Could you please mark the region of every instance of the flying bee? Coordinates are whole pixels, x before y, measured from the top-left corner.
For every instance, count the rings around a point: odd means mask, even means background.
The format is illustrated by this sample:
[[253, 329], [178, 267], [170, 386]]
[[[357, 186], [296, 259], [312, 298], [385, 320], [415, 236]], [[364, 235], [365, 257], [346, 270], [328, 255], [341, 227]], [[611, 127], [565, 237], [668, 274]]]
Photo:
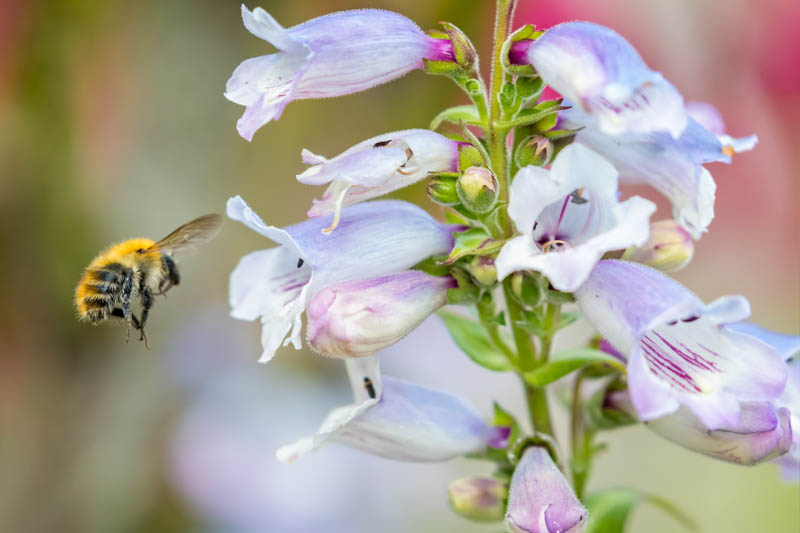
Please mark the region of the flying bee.
[[[181, 281], [175, 262], [175, 255], [179, 253], [191, 253], [199, 246], [209, 242], [220, 230], [223, 218], [215, 214], [209, 214], [195, 219], [183, 225], [158, 242], [143, 238], [137, 238], [111, 245], [97, 256], [85, 270], [75, 291], [75, 303], [79, 319], [96, 325], [111, 317], [123, 319], [127, 323], [126, 342], [130, 339], [131, 326], [140, 332], [140, 339], [149, 349], [149, 344], [144, 330], [155, 296], [164, 294]], [[134, 313], [134, 306], [142, 310], [138, 318]]]

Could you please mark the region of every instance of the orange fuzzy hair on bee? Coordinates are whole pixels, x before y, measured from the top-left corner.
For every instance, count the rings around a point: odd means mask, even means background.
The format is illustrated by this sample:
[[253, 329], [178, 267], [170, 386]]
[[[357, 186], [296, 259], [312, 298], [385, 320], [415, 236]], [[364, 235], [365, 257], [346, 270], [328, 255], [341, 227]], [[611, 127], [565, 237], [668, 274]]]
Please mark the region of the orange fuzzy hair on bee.
[[109, 303], [111, 290], [109, 286], [120, 285], [120, 280], [112, 280], [110, 272], [116, 271], [121, 269], [130, 270], [135, 273], [142, 272], [150, 273], [149, 277], [161, 272], [161, 253], [155, 245], [155, 241], [145, 238], [137, 238], [111, 245], [94, 258], [84, 272], [75, 292], [75, 303], [79, 318], [97, 324], [105, 318], [105, 314], [97, 312], [101, 302], [105, 304]]

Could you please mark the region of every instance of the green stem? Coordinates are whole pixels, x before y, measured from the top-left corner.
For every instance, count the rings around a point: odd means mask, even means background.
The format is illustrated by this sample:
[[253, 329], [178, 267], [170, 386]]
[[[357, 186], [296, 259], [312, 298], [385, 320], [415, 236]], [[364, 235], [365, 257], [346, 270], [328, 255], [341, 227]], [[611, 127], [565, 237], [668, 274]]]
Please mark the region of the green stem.
[[539, 364], [544, 364], [549, 358], [551, 352], [553, 339], [557, 330], [561, 316], [561, 309], [560, 305], [548, 303], [545, 318], [545, 328], [546, 334], [541, 338], [542, 346], [539, 360]]
[[578, 372], [573, 385], [572, 397], [570, 430], [571, 450], [571, 457], [570, 466], [574, 488], [578, 499], [583, 499], [584, 490], [589, 471], [591, 447], [591, 437], [590, 432], [586, 430], [581, 409], [581, 390], [583, 378], [583, 372]]
[[502, 337], [499, 330], [499, 326], [495, 320], [495, 309], [494, 302], [490, 299], [480, 298], [477, 304], [477, 307], [481, 321], [488, 332], [491, 339], [495, 346], [503, 352], [515, 366], [518, 364], [516, 354], [508, 346]]
[[[497, 128], [494, 124], [502, 119], [502, 110], [498, 96], [502, 90], [502, 86], [506, 78], [502, 63], [502, 47], [510, 32], [516, 0], [497, 0], [496, 15], [494, 33], [494, 43], [489, 93], [490, 100], [488, 129], [487, 133], [488, 149], [492, 165], [492, 169], [498, 181], [500, 190], [499, 201], [508, 201], [508, 162], [506, 140], [509, 130], [505, 128]], [[511, 236], [512, 230], [509, 223], [506, 229], [507, 236]]]

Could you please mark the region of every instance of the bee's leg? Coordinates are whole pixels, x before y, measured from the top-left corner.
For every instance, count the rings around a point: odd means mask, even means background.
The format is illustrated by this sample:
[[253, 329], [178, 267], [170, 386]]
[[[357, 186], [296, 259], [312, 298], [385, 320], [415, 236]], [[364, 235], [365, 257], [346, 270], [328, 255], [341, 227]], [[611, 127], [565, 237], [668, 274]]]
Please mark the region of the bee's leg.
[[134, 277], [132, 269], [127, 269], [124, 274], [121, 292], [120, 301], [123, 317], [127, 321], [126, 344], [129, 340], [132, 323], [132, 306], [131, 302], [134, 285]]
[[180, 277], [174, 260], [168, 255], [164, 254], [162, 257], [162, 261], [163, 269], [166, 273], [166, 277], [162, 281], [159, 287], [159, 292], [155, 295], [164, 295], [166, 298], [166, 292], [174, 286], [180, 284]]
[[145, 325], [148, 317], [149, 311], [153, 304], [153, 298], [151, 290], [146, 286], [141, 287], [142, 309], [138, 327], [140, 334], [140, 341], [144, 341], [147, 349], [150, 348], [148, 340], [144, 330]]

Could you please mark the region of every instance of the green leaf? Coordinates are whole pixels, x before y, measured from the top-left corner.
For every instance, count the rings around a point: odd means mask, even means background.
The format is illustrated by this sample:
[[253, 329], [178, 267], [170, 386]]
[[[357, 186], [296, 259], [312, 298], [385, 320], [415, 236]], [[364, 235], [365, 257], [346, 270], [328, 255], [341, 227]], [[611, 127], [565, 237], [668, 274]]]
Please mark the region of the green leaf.
[[673, 504], [660, 497], [647, 494], [631, 488], [618, 488], [593, 492], [586, 498], [586, 504], [589, 511], [589, 517], [585, 533], [624, 533], [626, 523], [633, 508], [637, 504], [645, 502], [660, 508], [679, 522], [687, 529], [692, 531], [696, 530], [696, 526], [690, 518]]
[[430, 123], [430, 130], [437, 130], [446, 122], [457, 124], [461, 122], [468, 125], [480, 127], [481, 123], [478, 111], [473, 105], [461, 105], [446, 109], [438, 114]]
[[525, 381], [531, 385], [541, 387], [549, 384], [588, 364], [595, 363], [605, 363], [619, 369], [624, 372], [624, 366], [614, 357], [602, 351], [586, 348], [561, 351], [553, 355], [547, 363], [523, 375]]
[[485, 368], [496, 371], [504, 371], [511, 370], [512, 366], [505, 354], [492, 343], [483, 325], [477, 322], [452, 313], [440, 311], [439, 314], [458, 347], [474, 361]]
[[486, 255], [491, 254], [500, 249], [506, 241], [492, 239], [482, 228], [471, 228], [466, 231], [454, 234], [455, 244], [453, 249], [448, 257], [442, 264], [448, 265], [453, 263], [463, 257], [475, 255]]
[[568, 109], [568, 106], [548, 106], [542, 109], [537, 108], [531, 109], [524, 109], [518, 113], [516, 117], [511, 120], [498, 122], [496, 126], [503, 129], [530, 125], [538, 123], [544, 119], [551, 118], [552, 125], [541, 128], [543, 131], [552, 128], [556, 123], [558, 111]]

